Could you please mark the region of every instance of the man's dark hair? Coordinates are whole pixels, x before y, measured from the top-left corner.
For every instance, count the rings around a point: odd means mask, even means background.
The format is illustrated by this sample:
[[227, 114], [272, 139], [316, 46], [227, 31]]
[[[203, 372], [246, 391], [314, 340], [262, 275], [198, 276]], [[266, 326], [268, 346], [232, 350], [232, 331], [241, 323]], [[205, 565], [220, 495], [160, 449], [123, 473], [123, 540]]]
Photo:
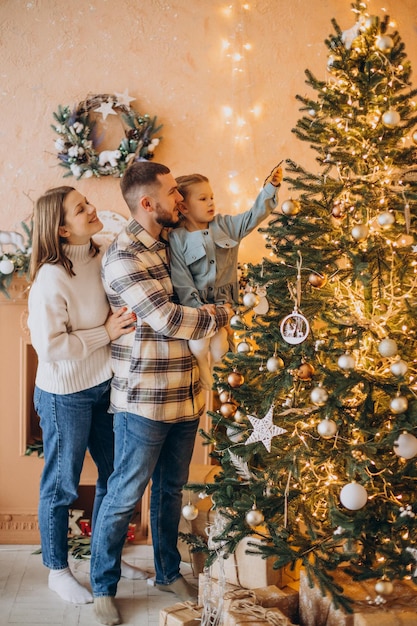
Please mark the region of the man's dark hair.
[[160, 175], [165, 175], [170, 173], [170, 169], [166, 166], [159, 163], [147, 161], [136, 161], [128, 167], [121, 180], [121, 188], [122, 194], [132, 214], [136, 212], [137, 206], [138, 192], [140, 188], [150, 188], [156, 185], [159, 186], [160, 182], [157, 177]]

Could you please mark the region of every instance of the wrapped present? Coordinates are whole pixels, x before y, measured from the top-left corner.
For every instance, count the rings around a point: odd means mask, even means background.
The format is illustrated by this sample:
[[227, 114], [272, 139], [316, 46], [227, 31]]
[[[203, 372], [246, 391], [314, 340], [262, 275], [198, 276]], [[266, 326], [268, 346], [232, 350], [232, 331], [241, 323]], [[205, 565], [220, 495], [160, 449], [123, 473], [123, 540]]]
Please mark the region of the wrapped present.
[[293, 626], [290, 621], [278, 608], [266, 608], [245, 599], [233, 603], [229, 610], [225, 610], [223, 614], [223, 626], [273, 626]]
[[199, 591], [198, 601], [199, 605], [204, 605], [207, 600], [212, 600], [221, 597], [223, 600], [223, 607], [225, 602], [225, 598], [227, 595], [229, 599], [233, 597], [233, 593], [239, 592], [241, 588], [235, 585], [225, 582], [221, 583], [217, 580], [211, 577], [206, 573], [199, 573], [199, 583], [198, 587]]
[[353, 599], [352, 609], [354, 613], [348, 613], [343, 609], [336, 609], [329, 594], [323, 595], [318, 585], [311, 588], [306, 573], [301, 569], [300, 579], [299, 598], [300, 621], [305, 626], [417, 626], [417, 587], [410, 581], [394, 581], [392, 594], [381, 598], [375, 591], [375, 581], [355, 582], [341, 570], [337, 570], [331, 574], [335, 580], [343, 589], [344, 596]]
[[202, 607], [199, 606], [190, 602], [179, 602], [167, 608], [165, 608], [160, 611], [159, 622], [159, 626], [201, 626]]
[[268, 586], [263, 588], [258, 588], [251, 590], [254, 594], [256, 599], [256, 603], [266, 608], [278, 608], [291, 622], [298, 623], [299, 619], [299, 591], [287, 586], [281, 589], [273, 585]]

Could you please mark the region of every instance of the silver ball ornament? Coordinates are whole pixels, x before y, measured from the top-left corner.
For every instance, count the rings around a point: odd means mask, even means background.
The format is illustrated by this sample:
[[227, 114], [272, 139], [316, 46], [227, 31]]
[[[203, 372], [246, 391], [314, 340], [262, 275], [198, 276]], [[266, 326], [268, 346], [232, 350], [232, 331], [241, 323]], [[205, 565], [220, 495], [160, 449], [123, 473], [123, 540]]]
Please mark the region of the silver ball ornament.
[[14, 271], [15, 267], [13, 263], [13, 262], [6, 258], [1, 261], [0, 262], [0, 272], [4, 275], [8, 275], [12, 273]]
[[251, 347], [249, 343], [245, 341], [241, 341], [237, 346], [237, 352], [241, 353], [242, 354], [246, 354], [250, 352], [251, 351]]
[[320, 436], [324, 439], [329, 439], [335, 436], [337, 429], [337, 425], [333, 420], [329, 419], [324, 419], [317, 425], [317, 430]]
[[255, 508], [252, 508], [251, 510], [246, 513], [245, 519], [249, 526], [254, 527], [259, 525], [263, 523], [264, 519], [264, 514], [263, 516], [262, 512]]
[[271, 356], [273, 357], [268, 358], [266, 365], [267, 370], [272, 373], [276, 372], [280, 370], [284, 367], [284, 362], [281, 358], [276, 355]]
[[243, 322], [241, 317], [237, 314], [236, 314], [232, 316], [230, 320], [230, 324], [232, 327], [235, 326], [239, 327], [243, 325]]
[[391, 109], [387, 111], [382, 115], [382, 121], [384, 125], [385, 126], [389, 128], [394, 128], [395, 127], [400, 123], [401, 119], [400, 115], [396, 110], [392, 109]]
[[340, 493], [340, 501], [344, 507], [350, 510], [358, 510], [362, 508], [366, 504], [368, 496], [365, 488], [361, 485], [355, 482], [351, 482], [343, 487]]
[[381, 356], [386, 357], [392, 357], [396, 355], [398, 351], [397, 343], [393, 339], [385, 338], [379, 343], [378, 347], [378, 351]]
[[381, 579], [376, 582], [376, 583], [374, 588], [377, 593], [383, 596], [386, 595], [391, 595], [393, 592], [394, 588], [393, 584], [390, 580], [386, 579]]
[[390, 36], [386, 35], [382, 35], [377, 38], [376, 42], [376, 46], [380, 51], [384, 52], [388, 52], [393, 46], [393, 40]]
[[338, 365], [341, 369], [346, 370], [353, 370], [355, 367], [356, 363], [354, 358], [351, 354], [347, 353], [345, 353], [340, 356], [338, 360]]
[[407, 410], [408, 406], [408, 401], [406, 397], [402, 396], [396, 396], [396, 397], [392, 399], [390, 403], [390, 407], [391, 411], [395, 414], [399, 414], [403, 413]]
[[255, 307], [259, 302], [259, 298], [255, 292], [248, 292], [244, 294], [243, 299], [243, 303], [246, 307], [251, 308]]
[[377, 218], [378, 223], [383, 229], [387, 229], [391, 227], [395, 222], [395, 217], [393, 213], [389, 211], [385, 211], [387, 212], [380, 213]]
[[361, 241], [365, 240], [368, 236], [369, 232], [369, 227], [365, 224], [358, 224], [352, 228], [351, 233], [352, 237], [357, 241]]
[[226, 433], [227, 435], [230, 440], [234, 443], [239, 443], [243, 441], [244, 437], [244, 431], [240, 428], [237, 427], [233, 425], [232, 425], [228, 427], [227, 426]]
[[407, 373], [408, 369], [408, 365], [407, 364], [404, 360], [400, 359], [391, 364], [390, 369], [390, 370], [393, 375], [398, 377], [403, 376]]
[[413, 435], [409, 433], [405, 432], [399, 435], [397, 439], [394, 443], [394, 451], [396, 455], [405, 459], [411, 459], [417, 455], [417, 438]]
[[326, 390], [322, 387], [315, 387], [311, 392], [310, 396], [311, 400], [314, 404], [318, 406], [322, 406], [327, 402], [328, 398], [328, 394]]
[[189, 503], [182, 508], [182, 514], [185, 519], [191, 521], [197, 518], [199, 512], [197, 507], [193, 504]]
[[298, 214], [300, 210], [300, 203], [296, 200], [291, 199], [284, 201], [281, 206], [281, 211], [284, 215], [291, 216]]

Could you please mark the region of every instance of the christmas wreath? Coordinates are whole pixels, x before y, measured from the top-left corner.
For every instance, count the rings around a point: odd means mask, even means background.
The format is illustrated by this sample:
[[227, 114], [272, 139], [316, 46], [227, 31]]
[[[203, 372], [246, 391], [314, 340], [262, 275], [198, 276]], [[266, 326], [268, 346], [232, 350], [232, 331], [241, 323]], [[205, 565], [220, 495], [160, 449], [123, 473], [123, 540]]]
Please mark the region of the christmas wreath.
[[[151, 159], [161, 137], [155, 137], [162, 127], [156, 124], [156, 116], [140, 115], [130, 107], [130, 103], [134, 98], [128, 97], [127, 90], [123, 93], [91, 95], [71, 110], [69, 106], [59, 105], [58, 110], [52, 114], [56, 122], [51, 128], [60, 136], [55, 142], [60, 165], [67, 170], [63, 177], [74, 176], [78, 179], [83, 178], [107, 176], [121, 177], [132, 160]], [[101, 113], [104, 121], [110, 115], [118, 115], [123, 127], [124, 136], [116, 150], [97, 151], [99, 139], [95, 134], [95, 122], [92, 113]]]

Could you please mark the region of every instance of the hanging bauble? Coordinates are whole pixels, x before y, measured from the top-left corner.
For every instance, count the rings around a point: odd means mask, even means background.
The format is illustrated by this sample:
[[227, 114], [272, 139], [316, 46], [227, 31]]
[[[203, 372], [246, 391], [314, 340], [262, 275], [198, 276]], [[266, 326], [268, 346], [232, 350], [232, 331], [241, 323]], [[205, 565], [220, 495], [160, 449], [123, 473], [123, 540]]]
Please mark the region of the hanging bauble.
[[296, 200], [290, 199], [285, 201], [284, 201], [281, 206], [281, 212], [285, 215], [289, 216], [293, 216], [298, 214], [300, 210], [300, 203]]
[[198, 508], [193, 504], [189, 503], [183, 507], [182, 510], [182, 514], [185, 519], [190, 521], [195, 520], [198, 516], [198, 512], [199, 514]]
[[0, 273], [4, 275], [8, 275], [12, 273], [14, 271], [15, 267], [13, 263], [13, 262], [6, 258], [0, 261]]
[[322, 406], [325, 405], [328, 399], [328, 394], [326, 390], [326, 389], [321, 386], [319, 386], [312, 389], [310, 396], [311, 400], [314, 404], [318, 406]]
[[377, 218], [377, 221], [380, 226], [385, 230], [390, 228], [395, 222], [395, 217], [393, 213], [389, 211], [385, 211], [385, 212], [379, 214]]
[[367, 501], [368, 496], [365, 488], [361, 485], [355, 482], [351, 482], [343, 487], [340, 493], [340, 501], [344, 507], [350, 510], [358, 510], [364, 507]]
[[394, 444], [394, 451], [396, 455], [405, 459], [411, 459], [417, 455], [417, 438], [413, 435], [406, 432], [402, 432], [398, 437]]
[[256, 293], [252, 291], [249, 291], [243, 295], [243, 305], [249, 308], [252, 308], [258, 304], [259, 303], [259, 299]]
[[390, 403], [390, 407], [391, 411], [395, 414], [399, 414], [403, 413], [407, 410], [408, 406], [408, 401], [406, 397], [404, 396], [399, 395], [392, 399]]
[[246, 354], [250, 352], [251, 350], [251, 346], [248, 342], [244, 341], [241, 342], [237, 344], [237, 352], [241, 353], [242, 354]]
[[221, 390], [223, 391], [219, 392], [219, 399], [221, 403], [227, 402], [231, 400], [230, 392], [227, 390]]
[[367, 238], [369, 233], [369, 229], [367, 225], [365, 224], [358, 224], [352, 228], [351, 233], [352, 237], [357, 241], [363, 241]]
[[238, 443], [242, 442], [245, 436], [245, 431], [238, 427], [233, 425], [227, 427], [226, 432], [227, 435], [230, 440], [234, 443]]
[[327, 280], [326, 276], [319, 274], [314, 272], [309, 275], [308, 280], [311, 285], [315, 288], [319, 289], [323, 287], [326, 284]]
[[222, 404], [221, 405], [219, 409], [219, 410], [223, 417], [228, 418], [232, 417], [236, 411], [237, 409], [237, 405], [232, 402], [226, 402]]
[[332, 216], [337, 219], [342, 219], [346, 217], [346, 215], [342, 207], [338, 205], [332, 208]]
[[379, 580], [375, 584], [374, 588], [377, 593], [383, 596], [386, 595], [390, 595], [393, 593], [394, 587], [393, 583], [388, 579], [387, 578], [383, 578]]
[[317, 425], [317, 430], [320, 436], [325, 439], [329, 439], [335, 436], [337, 430], [337, 426], [335, 422], [331, 419], [325, 418]]
[[346, 353], [341, 355], [338, 360], [338, 365], [341, 369], [346, 370], [353, 370], [355, 367], [356, 363], [354, 358], [350, 353], [346, 352]]
[[389, 110], [385, 112], [382, 116], [382, 121], [385, 126], [389, 128], [393, 128], [395, 127], [400, 123], [401, 119], [400, 115], [397, 111], [393, 109], [389, 109]]
[[244, 376], [240, 373], [236, 371], [232, 371], [228, 376], [227, 380], [230, 386], [234, 388], [239, 387], [244, 383]]
[[397, 359], [394, 363], [392, 363], [390, 368], [391, 372], [393, 375], [398, 377], [403, 376], [407, 373], [408, 369], [408, 365], [405, 361], [401, 359]]
[[257, 295], [259, 295], [259, 301], [257, 305], [253, 308], [253, 312], [257, 315], [264, 315], [268, 312], [269, 308], [269, 303], [266, 297], [261, 295], [257, 292]]
[[269, 358], [268, 359], [266, 365], [267, 370], [272, 373], [276, 372], [280, 370], [284, 367], [284, 361], [278, 356], [274, 352], [274, 355]]
[[386, 35], [382, 35], [382, 36], [377, 37], [376, 43], [376, 47], [382, 52], [386, 52], [390, 51], [393, 46], [393, 40], [390, 36]]
[[236, 314], [232, 316], [230, 320], [230, 324], [233, 328], [235, 325], [236, 327], [240, 328], [244, 325], [241, 317], [237, 314]]
[[299, 367], [296, 371], [297, 376], [301, 380], [310, 380], [313, 376], [315, 372], [314, 368], [310, 363], [304, 362]]
[[301, 343], [307, 338], [310, 328], [308, 320], [304, 316], [294, 310], [290, 315], [286, 316], [282, 321], [280, 327], [280, 331], [283, 338], [286, 342], [293, 345]]
[[239, 424], [244, 422], [245, 420], [245, 412], [244, 414], [241, 410], [237, 409], [233, 416], [234, 421]]
[[378, 351], [381, 356], [386, 357], [392, 357], [396, 355], [398, 350], [397, 344], [393, 339], [386, 338], [381, 341], [378, 346]]
[[254, 504], [252, 508], [250, 511], [248, 511], [245, 517], [246, 521], [250, 527], [255, 527], [263, 523], [264, 519], [264, 516], [261, 511], [258, 510]]

